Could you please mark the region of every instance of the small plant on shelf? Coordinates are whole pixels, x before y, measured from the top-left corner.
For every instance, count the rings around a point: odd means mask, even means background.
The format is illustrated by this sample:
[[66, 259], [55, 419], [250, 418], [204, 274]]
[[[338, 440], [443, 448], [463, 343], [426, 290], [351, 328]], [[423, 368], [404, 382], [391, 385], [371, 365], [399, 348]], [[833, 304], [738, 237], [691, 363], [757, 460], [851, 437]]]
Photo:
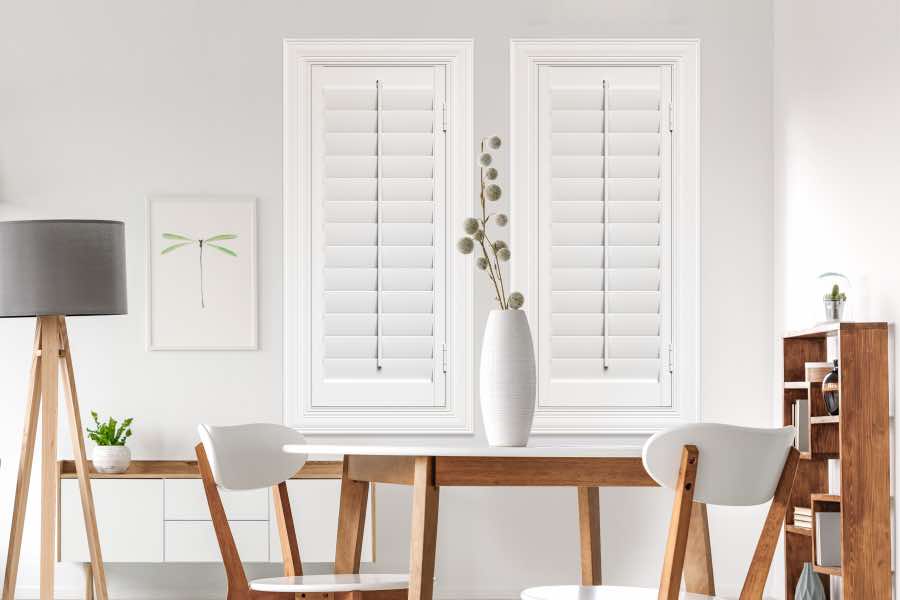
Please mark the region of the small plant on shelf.
[[126, 446], [126, 442], [132, 435], [131, 426], [134, 418], [126, 418], [120, 423], [111, 417], [107, 420], [101, 422], [98, 415], [95, 411], [90, 411], [94, 424], [94, 428], [87, 427], [88, 437], [97, 444], [92, 453], [93, 466], [99, 473], [125, 473], [131, 461], [131, 450]]
[[95, 429], [87, 428], [88, 437], [99, 446], [124, 446], [128, 438], [132, 436], [131, 424], [134, 418], [127, 418], [120, 424], [111, 417], [107, 421], [100, 423], [98, 414], [94, 411], [91, 411], [91, 416], [94, 422]]
[[494, 181], [499, 177], [498, 169], [492, 165], [494, 158], [489, 150], [498, 150], [503, 143], [497, 135], [482, 139], [479, 163], [481, 172], [480, 183], [480, 205], [481, 213], [479, 217], [469, 217], [464, 220], [463, 228], [466, 235], [458, 240], [457, 249], [463, 254], [471, 254], [480, 250], [480, 256], [476, 256], [475, 265], [479, 270], [485, 271], [494, 288], [496, 300], [501, 310], [520, 309], [524, 304], [524, 296], [518, 292], [512, 292], [507, 297], [501, 265], [511, 259], [511, 251], [507, 243], [500, 239], [492, 240], [487, 227], [492, 224], [501, 228], [507, 226], [509, 219], [505, 213], [487, 211], [488, 202], [497, 202], [502, 196], [502, 187]]
[[847, 297], [845, 293], [841, 292], [838, 284], [834, 284], [830, 292], [825, 294], [824, 299], [825, 301], [838, 302], [842, 302], [846, 301]]

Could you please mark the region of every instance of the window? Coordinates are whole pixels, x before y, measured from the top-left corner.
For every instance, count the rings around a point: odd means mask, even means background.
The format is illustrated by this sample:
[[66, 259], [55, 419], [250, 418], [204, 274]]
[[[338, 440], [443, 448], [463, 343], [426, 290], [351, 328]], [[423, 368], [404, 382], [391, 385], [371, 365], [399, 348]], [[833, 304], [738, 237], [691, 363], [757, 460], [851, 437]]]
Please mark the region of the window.
[[547, 433], [594, 432], [641, 435], [682, 420], [694, 420], [698, 414], [699, 279], [698, 274], [697, 42], [691, 41], [522, 40], [512, 42], [512, 198], [513, 243], [529, 257], [514, 264], [515, 287], [526, 292], [538, 363], [538, 404], [534, 431]]
[[285, 42], [285, 199], [286, 331], [285, 396], [287, 422], [305, 431], [342, 432], [471, 432], [473, 423], [470, 382], [471, 329], [470, 271], [448, 243], [449, 227], [471, 211], [471, 41], [313, 41], [293, 40]]

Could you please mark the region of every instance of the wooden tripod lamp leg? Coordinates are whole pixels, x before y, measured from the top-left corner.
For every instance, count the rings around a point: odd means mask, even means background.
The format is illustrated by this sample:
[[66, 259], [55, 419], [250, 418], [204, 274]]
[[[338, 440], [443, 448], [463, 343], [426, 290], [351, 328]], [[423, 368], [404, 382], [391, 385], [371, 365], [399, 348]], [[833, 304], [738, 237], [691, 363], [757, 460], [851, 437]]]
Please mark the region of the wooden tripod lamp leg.
[[56, 522], [58, 503], [57, 468], [57, 458], [59, 362], [60, 342], [57, 317], [39, 317], [41, 324], [42, 349], [41, 374], [42, 415], [41, 428], [42, 443], [41, 456], [41, 539], [40, 562], [40, 600], [54, 600], [55, 549], [56, 537]]
[[93, 579], [97, 600], [108, 600], [108, 591], [99, 538], [88, 463], [86, 456], [83, 432], [75, 382], [71, 350], [64, 316], [58, 318], [60, 337], [63, 351], [62, 364], [70, 433], [81, 498], [85, 528], [91, 560]]
[[24, 428], [10, 533], [2, 597], [3, 600], [14, 600], [26, 508], [33, 461], [38, 419], [40, 410], [41, 324], [38, 320], [36, 327], [32, 361], [30, 370]]

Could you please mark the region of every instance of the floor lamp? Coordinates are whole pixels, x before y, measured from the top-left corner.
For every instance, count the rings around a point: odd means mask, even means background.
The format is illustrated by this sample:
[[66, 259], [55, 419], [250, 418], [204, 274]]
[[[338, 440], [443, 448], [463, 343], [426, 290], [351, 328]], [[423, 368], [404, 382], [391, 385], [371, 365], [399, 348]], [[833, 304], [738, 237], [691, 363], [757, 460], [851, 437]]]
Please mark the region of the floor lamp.
[[73, 369], [71, 351], [66, 325], [66, 316], [126, 314], [127, 310], [124, 229], [123, 222], [78, 220], [0, 221], [0, 317], [37, 317], [22, 443], [2, 599], [14, 600], [19, 559], [39, 414], [41, 418], [41, 519], [40, 600], [53, 600], [58, 499], [57, 438], [59, 377], [61, 373], [96, 593], [98, 600], [108, 600], [108, 594], [101, 553]]

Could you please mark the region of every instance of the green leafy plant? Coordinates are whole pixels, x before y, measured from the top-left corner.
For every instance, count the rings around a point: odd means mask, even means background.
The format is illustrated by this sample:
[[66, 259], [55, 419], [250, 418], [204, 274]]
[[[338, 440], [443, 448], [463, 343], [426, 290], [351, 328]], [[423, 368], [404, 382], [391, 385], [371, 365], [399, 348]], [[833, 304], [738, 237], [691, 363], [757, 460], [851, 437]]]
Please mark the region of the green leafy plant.
[[825, 294], [824, 300], [829, 301], [846, 301], [847, 297], [845, 293], [841, 292], [838, 284], [834, 284], [830, 292]]
[[163, 233], [161, 238], [176, 242], [162, 249], [161, 255], [165, 255], [185, 246], [191, 246], [196, 244], [199, 250], [200, 302], [201, 300], [201, 308], [205, 308], [205, 297], [203, 275], [203, 261], [204, 255], [203, 251], [205, 246], [213, 248], [229, 256], [238, 257], [237, 253], [233, 250], [216, 242], [238, 239], [236, 234], [218, 234], [205, 239], [195, 239], [181, 234], [171, 233]]
[[506, 295], [501, 263], [508, 262], [511, 258], [511, 251], [507, 243], [499, 239], [492, 241], [489, 236], [488, 227], [491, 223], [498, 227], [506, 227], [510, 218], [504, 213], [487, 213], [487, 202], [497, 202], [502, 195], [502, 189], [495, 181], [499, 175], [498, 169], [492, 166], [493, 157], [489, 150], [498, 150], [503, 143], [497, 135], [482, 139], [479, 163], [481, 170], [480, 217], [467, 217], [462, 224], [466, 235], [457, 241], [457, 250], [463, 254], [471, 254], [479, 249], [481, 256], [476, 257], [475, 266], [480, 270], [485, 271], [495, 290], [495, 297], [501, 310], [520, 309], [524, 304], [525, 298], [519, 291]]
[[132, 436], [131, 424], [134, 418], [127, 418], [123, 420], [121, 424], [111, 417], [107, 421], [100, 423], [97, 412], [91, 411], [91, 415], [93, 419], [95, 427], [94, 429], [87, 427], [88, 437], [99, 446], [124, 446], [128, 438]]

